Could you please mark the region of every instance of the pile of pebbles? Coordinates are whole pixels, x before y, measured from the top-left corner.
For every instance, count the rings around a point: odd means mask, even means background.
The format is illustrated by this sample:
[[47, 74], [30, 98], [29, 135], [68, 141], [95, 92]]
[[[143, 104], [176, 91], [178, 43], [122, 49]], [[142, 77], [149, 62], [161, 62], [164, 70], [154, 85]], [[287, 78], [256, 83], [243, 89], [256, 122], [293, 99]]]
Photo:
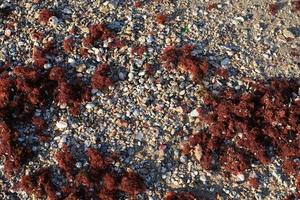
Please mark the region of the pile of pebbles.
[[[267, 12], [269, 5], [268, 0], [240, 2], [230, 0], [210, 2], [205, 0], [197, 1], [190, 0], [168, 1], [141, 1], [139, 6], [135, 0], [125, 1], [114, 0], [102, 1], [81, 1], [71, 0], [67, 2], [62, 0], [40, 1], [11, 0], [0, 3], [0, 69], [7, 64], [12, 67], [17, 66], [33, 66], [32, 51], [33, 46], [41, 47], [48, 41], [55, 41], [56, 54], [48, 56], [42, 67], [46, 70], [58, 66], [63, 67], [70, 79], [78, 76], [84, 83], [89, 83], [98, 65], [106, 63], [110, 66], [109, 75], [114, 83], [103, 90], [95, 88], [91, 89], [91, 101], [82, 104], [78, 116], [72, 116], [70, 106], [53, 102], [50, 107], [35, 110], [35, 115], [44, 119], [49, 124], [45, 132], [52, 138], [45, 143], [31, 146], [37, 157], [29, 162], [20, 173], [8, 179], [3, 172], [3, 164], [0, 165], [0, 199], [35, 199], [23, 192], [15, 190], [13, 186], [21, 176], [42, 167], [56, 166], [55, 153], [66, 144], [78, 159], [76, 166], [79, 170], [88, 165], [82, 154], [84, 150], [91, 147], [104, 152], [118, 152], [120, 160], [114, 163], [115, 168], [131, 169], [143, 177], [147, 188], [146, 192], [136, 197], [140, 199], [163, 199], [167, 192], [192, 192], [197, 198], [212, 199], [282, 199], [291, 194], [297, 192], [295, 177], [288, 176], [281, 170], [281, 160], [275, 159], [267, 166], [257, 165], [237, 176], [228, 176], [222, 171], [205, 170], [197, 160], [197, 155], [187, 155], [182, 153], [182, 145], [188, 141], [189, 136], [205, 128], [197, 116], [196, 108], [203, 106], [203, 98], [211, 93], [217, 95], [222, 89], [231, 88], [238, 92], [247, 89], [247, 80], [266, 80], [272, 77], [290, 78], [299, 79], [300, 25], [299, 12], [294, 12], [291, 2], [285, 3], [275, 15]], [[181, 47], [187, 44], [195, 46], [194, 54], [209, 59], [210, 67], [200, 83], [195, 83], [190, 76], [179, 71], [169, 71], [162, 66], [159, 57], [167, 46]], [[82, 39], [89, 35], [89, 25], [98, 23], [107, 25], [124, 44], [111, 50], [112, 38], [108, 38], [99, 45], [87, 48], [86, 56], [81, 55]], [[52, 10], [53, 14], [46, 24], [40, 23], [39, 14], [42, 9]], [[74, 40], [72, 44], [75, 48], [69, 53], [64, 52], [63, 41], [71, 36]], [[254, 177], [260, 180], [256, 189], [248, 181]], [[157, 22], [157, 14], [163, 14], [166, 18], [165, 23]], [[226, 78], [215, 73], [221, 69], [228, 71]], [[142, 53], [135, 52], [136, 48], [145, 47]], [[25, 136], [19, 140], [29, 141], [33, 138]], [[149, 65], [154, 72], [149, 74], [147, 69]]]

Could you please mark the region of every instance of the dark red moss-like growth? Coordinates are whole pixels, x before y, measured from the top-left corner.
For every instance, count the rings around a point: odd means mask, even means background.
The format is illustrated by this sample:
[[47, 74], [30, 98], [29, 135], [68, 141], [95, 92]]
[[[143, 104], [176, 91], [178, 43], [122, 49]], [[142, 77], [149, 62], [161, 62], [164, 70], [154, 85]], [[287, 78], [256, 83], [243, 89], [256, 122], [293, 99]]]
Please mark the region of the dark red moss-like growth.
[[74, 42], [72, 37], [67, 37], [69, 38], [65, 38], [63, 42], [63, 48], [65, 52], [66, 53], [68, 54], [72, 52], [73, 48], [73, 42]]
[[146, 74], [149, 76], [153, 76], [154, 75], [156, 70], [155, 70], [154, 66], [148, 63], [145, 63], [143, 66]]
[[31, 158], [31, 153], [30, 149], [27, 149], [23, 147], [20, 147], [19, 144], [18, 139], [19, 133], [15, 132], [12, 131], [5, 122], [1, 122], [0, 125], [0, 156], [5, 156], [6, 159], [4, 163], [4, 172], [9, 178], [12, 174], [13, 175], [19, 171], [21, 167], [26, 161], [29, 158]]
[[142, 57], [144, 53], [148, 52], [147, 51], [147, 48], [144, 46], [141, 46], [133, 48], [131, 52], [132, 54], [136, 54], [138, 57]]
[[94, 44], [94, 39], [90, 36], [88, 36], [82, 39], [82, 43], [83, 47], [89, 48], [93, 46]]
[[98, 170], [102, 170], [106, 168], [111, 164], [109, 163], [104, 159], [103, 155], [97, 151], [93, 149], [89, 148], [86, 153], [90, 163], [90, 166], [94, 169]]
[[129, 195], [134, 197], [135, 196], [139, 193], [144, 192], [146, 189], [146, 187], [142, 178], [137, 174], [133, 172], [128, 172], [122, 177], [120, 186], [120, 190], [124, 192]]
[[18, 185], [19, 189], [22, 190], [31, 195], [35, 195], [38, 198], [43, 198], [47, 196], [49, 200], [57, 200], [59, 199], [56, 193], [58, 190], [54, 185], [51, 180], [52, 178], [51, 172], [49, 168], [42, 168], [30, 175], [23, 176], [20, 181]]
[[246, 156], [235, 150], [231, 148], [227, 148], [224, 152], [220, 159], [223, 164], [222, 167], [223, 167], [225, 171], [235, 174], [237, 174], [246, 170], [249, 166]]
[[164, 198], [164, 200], [196, 200], [196, 197], [193, 196], [192, 193], [188, 193], [182, 192], [180, 193], [168, 192]]
[[[74, 164], [76, 161], [66, 146], [64, 146], [56, 155], [56, 159], [58, 162], [58, 167], [68, 179], [67, 183], [60, 189], [53, 187], [50, 178], [45, 182], [39, 183], [41, 175], [36, 174], [29, 176], [24, 176], [22, 179], [20, 188], [30, 194], [39, 194], [42, 198], [53, 196], [53, 190], [60, 193], [60, 199], [83, 199], [81, 200], [97, 199], [97, 197], [101, 199], [117, 199], [122, 196], [126, 195], [132, 198], [135, 198], [137, 194], [145, 191], [146, 187], [142, 178], [137, 174], [133, 172], [115, 173], [112, 167], [111, 161], [115, 159], [113, 155], [109, 157], [104, 156], [96, 150], [91, 148], [87, 149], [86, 153], [90, 166], [88, 169], [83, 169], [79, 171], [75, 169]], [[43, 189], [45, 185], [49, 185], [49, 189], [50, 193]], [[42, 191], [37, 192], [37, 185]], [[46, 177], [52, 177], [48, 173]]]
[[155, 18], [156, 22], [160, 24], [165, 24], [167, 20], [167, 16], [166, 15], [162, 13], [158, 13]]
[[39, 12], [38, 21], [38, 22], [42, 24], [42, 25], [46, 25], [51, 17], [54, 16], [54, 12], [48, 9], [43, 9]]
[[252, 179], [251, 177], [248, 181], [248, 182], [250, 185], [252, 187], [256, 189], [259, 187], [259, 182], [258, 178], [254, 177]]
[[109, 70], [109, 66], [106, 64], [102, 64], [97, 67], [92, 77], [91, 83], [93, 88], [97, 89], [101, 89], [101, 90], [106, 88], [112, 85], [113, 83], [112, 79], [108, 77]]
[[[5, 157], [4, 170], [7, 176], [17, 173], [26, 162], [34, 156], [30, 145], [24, 145], [19, 139], [20, 135], [18, 131], [14, 129], [15, 124], [23, 124], [33, 126], [34, 128], [33, 134], [42, 142], [50, 139], [43, 132], [47, 125], [45, 121], [41, 118], [34, 116], [34, 112], [38, 108], [49, 105], [49, 103], [56, 99], [57, 102], [70, 104], [71, 106], [80, 104], [83, 101], [89, 100], [89, 88], [78, 83], [69, 84], [65, 77], [63, 70], [58, 67], [53, 67], [50, 71], [39, 68], [40, 56], [43, 60], [42, 54], [39, 50], [34, 48], [33, 56], [38, 64], [34, 67], [16, 66], [17, 67], [5, 66], [1, 72], [0, 77], [0, 117], [1, 121], [0, 154]], [[7, 73], [8, 68], [12, 69], [10, 73]]]
[[190, 45], [186, 45], [181, 48], [177, 48], [172, 46], [170, 47], [165, 48], [162, 54], [161, 55], [160, 59], [163, 64], [164, 67], [169, 70], [178, 69], [186, 73], [189, 73], [194, 81], [199, 81], [203, 75], [207, 72], [209, 66], [208, 59], [204, 58], [205, 59], [201, 59], [197, 57], [192, 55], [192, 50], [193, 52], [194, 47]]
[[58, 167], [65, 177], [67, 177], [67, 182], [62, 186], [58, 188], [53, 184], [51, 178], [53, 175], [48, 168], [39, 170], [38, 171], [27, 176], [23, 176], [17, 187], [31, 195], [34, 195], [39, 198], [60, 199], [80, 199], [84, 200], [95, 199], [110, 199], [112, 200], [117, 199], [125, 195], [135, 199], [137, 194], [145, 191], [146, 187], [141, 177], [137, 174], [133, 172], [126, 172], [116, 173], [112, 167], [112, 160], [116, 160], [114, 154], [108, 157], [103, 155], [96, 150], [91, 148], [87, 149], [86, 154], [90, 165], [89, 168], [79, 170], [78, 171], [74, 165], [76, 161], [67, 146], [64, 146], [55, 156], [58, 163]]
[[280, 8], [280, 7], [278, 3], [272, 3], [274, 4], [269, 4], [268, 6], [268, 10], [270, 14], [275, 15], [277, 14]]
[[[201, 120], [209, 125], [207, 132], [197, 134], [190, 137], [190, 145], [194, 147], [199, 144], [202, 151], [201, 164], [206, 168], [213, 168], [212, 159], [220, 159], [220, 165], [227, 171], [234, 174], [241, 172], [250, 167], [249, 163], [247, 158], [253, 158], [263, 164], [269, 163], [272, 155], [276, 154], [284, 161], [283, 168], [288, 174], [295, 174], [299, 173], [299, 163], [297, 163], [295, 158], [299, 158], [300, 154], [299, 116], [300, 112], [299, 107], [300, 101], [294, 98], [293, 93], [297, 93], [297, 89], [299, 86], [296, 81], [280, 80], [272, 80], [267, 84], [258, 83], [252, 85], [254, 92], [238, 94], [228, 90], [224, 91], [220, 96], [208, 98], [204, 99], [205, 108], [199, 110]], [[273, 148], [273, 153], [270, 152], [270, 148]], [[216, 155], [213, 158], [212, 154]]]
[[219, 5], [216, 3], [209, 3], [207, 7], [208, 10], [211, 11], [218, 8], [217, 6]]
[[92, 24], [88, 26], [89, 32], [89, 34], [83, 38], [81, 42], [83, 47], [80, 50], [80, 54], [84, 57], [86, 57], [88, 52], [87, 49], [91, 48], [92, 47], [98, 47], [104, 41], [110, 39], [110, 41], [108, 45], [108, 50], [112, 50], [116, 48], [120, 48], [124, 46], [124, 40], [118, 38], [114, 31], [109, 29], [105, 24]]
[[[90, 100], [90, 87], [89, 87], [82, 83], [81, 83], [79, 79], [78, 81], [74, 83], [70, 83], [66, 80], [64, 71], [61, 67], [55, 66], [50, 71], [49, 75], [49, 79], [56, 82], [56, 86], [53, 95], [58, 103], [63, 104], [69, 105], [73, 109], [77, 109], [81, 102], [85, 102]], [[75, 116], [77, 112], [73, 112]]]
[[41, 67], [46, 63], [46, 61], [45, 57], [44, 52], [41, 48], [35, 47], [33, 47], [32, 52], [32, 59], [35, 65]]
[[40, 41], [44, 38], [44, 34], [43, 33], [38, 31], [34, 31], [31, 35], [32, 40]]
[[293, 0], [291, 4], [292, 4], [292, 10], [293, 12], [297, 12], [300, 11], [300, 1], [298, 0]]
[[66, 145], [64, 145], [61, 151], [57, 152], [55, 156], [56, 159], [58, 163], [59, 168], [65, 173], [68, 178], [72, 177], [75, 166], [75, 161], [70, 151]]
[[198, 148], [199, 150], [201, 155], [199, 161], [204, 169], [213, 169], [216, 167], [213, 165], [214, 161], [214, 155], [220, 152], [220, 144], [222, 144], [222, 139], [219, 137], [214, 137], [209, 134], [205, 132], [201, 132], [199, 133], [198, 133], [189, 137], [189, 142], [191, 147]]
[[218, 75], [223, 78], [226, 79], [229, 77], [228, 71], [226, 69], [222, 68], [218, 68], [215, 73], [217, 74], [215, 75]]
[[134, 1], [133, 7], [138, 8], [140, 8], [142, 6], [142, 2], [140, 1], [136, 1], [135, 3]]
[[112, 36], [112, 34], [110, 30], [106, 28], [107, 27], [103, 24], [93, 24], [89, 26], [89, 32], [92, 38], [95, 39], [105, 40]]

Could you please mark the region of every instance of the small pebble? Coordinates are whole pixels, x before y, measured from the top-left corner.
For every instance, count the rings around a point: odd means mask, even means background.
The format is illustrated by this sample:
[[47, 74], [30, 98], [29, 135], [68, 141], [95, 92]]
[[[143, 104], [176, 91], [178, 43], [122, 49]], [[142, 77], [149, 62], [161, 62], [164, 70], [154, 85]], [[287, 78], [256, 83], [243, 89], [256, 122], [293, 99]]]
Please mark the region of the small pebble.
[[95, 107], [96, 106], [92, 103], [88, 103], [87, 105], [86, 103], [86, 109], [91, 109]]
[[190, 114], [191, 117], [198, 117], [199, 115], [198, 109], [194, 109]]
[[63, 129], [67, 128], [68, 124], [66, 122], [62, 121], [59, 121], [56, 123], [56, 127], [59, 129]]

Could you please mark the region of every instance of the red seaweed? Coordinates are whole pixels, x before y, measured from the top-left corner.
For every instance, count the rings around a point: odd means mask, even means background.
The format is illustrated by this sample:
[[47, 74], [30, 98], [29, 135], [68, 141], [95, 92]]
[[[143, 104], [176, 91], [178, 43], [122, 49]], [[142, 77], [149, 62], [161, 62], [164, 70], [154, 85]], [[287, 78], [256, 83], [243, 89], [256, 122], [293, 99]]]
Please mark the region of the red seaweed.
[[64, 145], [61, 151], [57, 152], [55, 156], [56, 159], [58, 163], [59, 168], [63, 169], [62, 170], [66, 175], [69, 178], [73, 177], [73, 173], [75, 165], [75, 161], [70, 151], [66, 145]]
[[167, 193], [164, 198], [164, 200], [196, 200], [196, 199], [193, 195], [192, 193], [184, 192], [179, 193], [171, 192], [167, 192]]
[[146, 187], [142, 178], [137, 174], [133, 172], [128, 172], [122, 177], [120, 185], [120, 190], [128, 194], [133, 197], [137, 195], [137, 194], [145, 191], [146, 189]]
[[275, 15], [278, 13], [279, 9], [279, 5], [276, 3], [272, 3], [274, 4], [269, 4], [268, 6], [268, 10], [270, 14]]
[[166, 15], [162, 13], [158, 13], [155, 18], [156, 22], [160, 24], [165, 24], [167, 20], [167, 16]]
[[181, 48], [172, 47], [169, 47], [165, 48], [160, 58], [161, 62], [162, 62], [164, 67], [168, 70], [179, 69], [185, 73], [189, 73], [194, 81], [198, 82], [202, 76], [206, 73], [209, 67], [208, 59], [207, 58], [201, 59], [197, 57], [192, 55], [192, 50], [193, 52], [194, 47], [190, 45], [186, 45]]
[[38, 22], [42, 24], [42, 25], [46, 25], [51, 17], [54, 16], [54, 12], [48, 9], [43, 9], [39, 12], [38, 21]]
[[292, 10], [293, 12], [297, 12], [300, 11], [300, 1], [298, 0], [293, 0], [291, 4], [292, 4]]
[[68, 54], [72, 52], [73, 46], [73, 42], [74, 42], [72, 37], [67, 37], [69, 38], [65, 38], [63, 42], [63, 48], [65, 52], [66, 53]]
[[[213, 168], [211, 154], [220, 155], [215, 158], [220, 160], [220, 165], [224, 170], [233, 174], [237, 174], [246, 170], [250, 165], [248, 158], [253, 158], [263, 164], [269, 163], [271, 159], [271, 155], [268, 151], [272, 147], [280, 158], [284, 160], [283, 167], [287, 174], [296, 174], [300, 171], [299, 164], [293, 159], [300, 156], [299, 119], [299, 101], [291, 99], [293, 93], [297, 93], [297, 82], [292, 80], [291, 81], [283, 80], [271, 80], [269, 84], [257, 83], [252, 85], [255, 91], [252, 93], [244, 93], [237, 95], [233, 91], [227, 90], [217, 96], [204, 99], [205, 109], [199, 109], [200, 119], [204, 122], [209, 125], [208, 130], [191, 136], [189, 140], [191, 147], [200, 146], [202, 150], [202, 156], [200, 162], [204, 168]], [[229, 142], [232, 145], [228, 146]]]
[[98, 89], [104, 89], [112, 85], [113, 83], [112, 79], [108, 77], [109, 67], [107, 64], [103, 64], [98, 66], [97, 67], [92, 77], [91, 83], [93, 88]]

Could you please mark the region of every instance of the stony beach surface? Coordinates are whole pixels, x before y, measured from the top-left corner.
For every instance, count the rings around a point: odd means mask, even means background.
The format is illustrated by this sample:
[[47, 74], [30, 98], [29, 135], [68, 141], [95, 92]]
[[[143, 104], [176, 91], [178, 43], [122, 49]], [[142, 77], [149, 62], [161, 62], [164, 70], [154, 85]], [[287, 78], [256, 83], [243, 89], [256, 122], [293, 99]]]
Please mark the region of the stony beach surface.
[[[0, 3], [0, 118], [0, 145], [13, 148], [0, 148], [0, 199], [147, 199], [152, 200], [167, 199], [299, 199], [300, 177], [299, 121], [300, 111], [300, 20], [299, 1], [288, 1], [272, 2], [265, 0], [238, 1], [234, 0], [215, 1], [197, 0], [128, 1], [112, 0], [107, 1], [95, 0], [53, 0], [49, 1], [31, 0], [8, 0]], [[236, 142], [237, 130], [234, 137], [222, 142], [222, 148], [209, 153], [224, 155], [223, 147], [232, 145], [241, 149], [243, 156], [253, 154], [244, 169], [233, 169], [220, 159], [213, 160], [209, 164], [217, 166], [207, 170], [203, 164], [204, 150], [209, 143], [191, 142], [193, 136], [204, 131], [217, 122], [205, 123], [199, 109], [208, 107], [207, 98], [214, 98], [217, 104], [225, 103], [230, 110], [231, 97], [222, 96], [222, 91], [229, 89], [237, 95], [255, 92], [255, 84], [267, 85], [255, 98], [275, 99], [281, 94], [286, 95], [281, 107], [269, 109], [275, 113], [285, 107], [284, 116], [269, 126], [285, 126], [293, 141], [282, 143], [296, 146], [283, 150], [296, 153], [289, 155], [284, 154], [279, 141], [271, 137], [263, 140], [269, 142], [267, 152], [270, 162], [264, 163], [250, 150]], [[38, 191], [33, 186], [26, 191], [20, 184], [22, 177], [33, 174], [41, 169], [50, 169], [29, 183], [36, 183], [42, 190]], [[105, 196], [101, 188], [109, 190], [101, 172], [116, 174], [116, 188], [110, 191], [117, 196]], [[75, 192], [56, 190], [51, 197], [48, 186], [55, 188], [71, 187], [92, 194], [80, 196]], [[93, 165], [92, 149], [107, 157], [107, 164]], [[30, 158], [20, 162], [20, 167], [16, 167], [14, 153], [17, 148], [25, 156], [30, 149]], [[96, 180], [75, 181], [80, 173], [102, 177]], [[11, 159], [17, 169], [7, 173], [6, 161]], [[253, 115], [237, 116], [228, 119], [257, 120]], [[280, 93], [276, 93], [277, 83], [268, 94], [270, 80], [277, 80]], [[267, 109], [268, 104], [261, 103], [248, 112], [259, 113], [255, 109]], [[287, 171], [283, 164], [285, 158], [293, 161], [292, 167]], [[265, 124], [270, 122], [252, 123], [261, 126], [252, 128], [264, 129]], [[3, 80], [13, 79], [12, 85], [6, 90], [8, 83]], [[47, 125], [41, 126], [38, 120], [27, 120], [39, 118]], [[34, 71], [23, 71], [20, 66]], [[233, 165], [245, 158], [232, 161]], [[40, 181], [46, 177], [51, 181]], [[33, 99], [37, 89], [38, 97]], [[100, 176], [96, 171], [101, 168]], [[16, 100], [18, 107], [14, 106]]]

